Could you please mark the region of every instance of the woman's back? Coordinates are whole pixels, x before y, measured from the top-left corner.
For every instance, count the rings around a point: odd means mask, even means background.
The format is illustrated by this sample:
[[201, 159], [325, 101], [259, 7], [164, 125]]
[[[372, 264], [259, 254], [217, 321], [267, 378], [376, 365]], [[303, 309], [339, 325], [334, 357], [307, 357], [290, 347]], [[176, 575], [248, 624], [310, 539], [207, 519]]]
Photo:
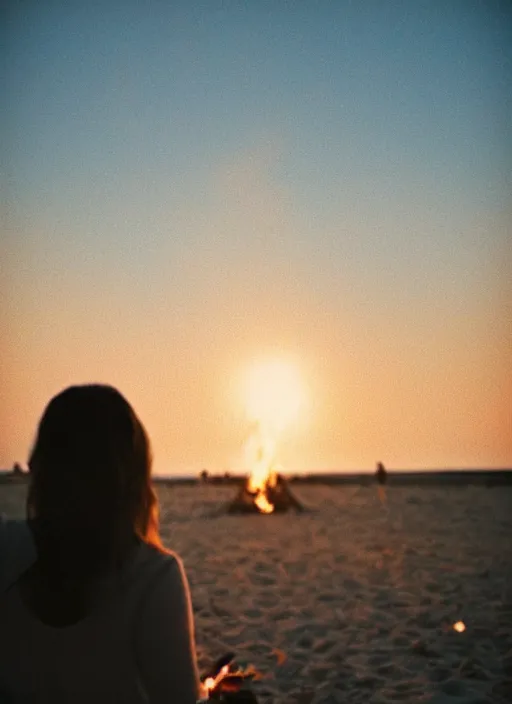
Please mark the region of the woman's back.
[[82, 619], [71, 625], [60, 627], [44, 623], [33, 612], [21, 579], [0, 595], [0, 697], [1, 701], [30, 702], [122, 702], [130, 703], [147, 702], [195, 702], [198, 696], [198, 679], [195, 660], [192, 618], [187, 584], [181, 563], [175, 555], [166, 554], [140, 541], [119, 575], [114, 572], [96, 581], [88, 611]]
[[[127, 400], [113, 387], [95, 384], [69, 387], [51, 399], [40, 420], [30, 458], [25, 535], [32, 544], [34, 561], [17, 572], [8, 564], [5, 578], [0, 572], [0, 701], [65, 702], [139, 702], [192, 704], [199, 695], [189, 591], [180, 561], [162, 548], [158, 528], [158, 503], [151, 480], [151, 447], [145, 428]], [[3, 551], [10, 562], [17, 563], [17, 549], [12, 547], [14, 536], [7, 536]]]

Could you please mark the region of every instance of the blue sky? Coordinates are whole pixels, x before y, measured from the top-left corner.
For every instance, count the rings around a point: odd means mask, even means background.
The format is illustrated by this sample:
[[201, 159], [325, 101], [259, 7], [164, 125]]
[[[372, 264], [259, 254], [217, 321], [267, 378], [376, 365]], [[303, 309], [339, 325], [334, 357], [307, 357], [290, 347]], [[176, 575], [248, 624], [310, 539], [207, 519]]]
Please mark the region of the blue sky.
[[57, 1], [8, 3], [4, 53], [6, 218], [4, 238], [7, 399], [20, 413], [2, 419], [1, 465], [24, 457], [44, 402], [66, 383], [99, 379], [119, 384], [147, 422], [159, 471], [193, 470], [202, 464], [221, 468], [235, 463], [243, 432], [218, 379], [228, 387], [233, 369], [269, 349], [299, 357], [314, 401], [309, 426], [283, 450], [284, 461], [301, 468], [370, 466], [378, 458], [399, 466], [501, 466], [512, 463], [510, 428], [510, 144], [511, 12], [505, 2], [334, 2], [82, 3]]

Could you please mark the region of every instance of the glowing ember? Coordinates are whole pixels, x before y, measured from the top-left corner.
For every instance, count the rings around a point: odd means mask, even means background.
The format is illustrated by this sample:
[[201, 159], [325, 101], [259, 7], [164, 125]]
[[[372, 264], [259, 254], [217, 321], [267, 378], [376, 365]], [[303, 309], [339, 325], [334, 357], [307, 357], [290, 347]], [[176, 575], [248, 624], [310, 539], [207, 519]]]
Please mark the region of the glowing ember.
[[215, 684], [215, 679], [211, 677], [208, 677], [204, 682], [204, 686], [208, 692], [212, 690], [214, 688]]
[[[263, 675], [251, 665], [244, 669], [238, 668], [234, 662], [234, 653], [229, 652], [217, 661], [213, 666], [209, 673], [201, 683], [200, 695], [201, 697], [197, 704], [205, 704], [211, 701], [235, 701], [234, 696], [232, 699], [233, 694], [239, 692], [245, 695], [239, 700], [256, 703], [256, 698], [250, 694], [249, 690], [242, 690], [245, 682], [262, 679]], [[239, 701], [237, 696], [236, 701]]]
[[219, 672], [215, 677], [210, 677], [206, 678], [203, 684], [207, 692], [208, 693], [215, 689], [218, 684], [229, 672], [229, 665], [224, 665]]
[[459, 621], [454, 624], [453, 623], [453, 628], [456, 632], [461, 633], [465, 631], [466, 630], [466, 626], [465, 625], [462, 621]]

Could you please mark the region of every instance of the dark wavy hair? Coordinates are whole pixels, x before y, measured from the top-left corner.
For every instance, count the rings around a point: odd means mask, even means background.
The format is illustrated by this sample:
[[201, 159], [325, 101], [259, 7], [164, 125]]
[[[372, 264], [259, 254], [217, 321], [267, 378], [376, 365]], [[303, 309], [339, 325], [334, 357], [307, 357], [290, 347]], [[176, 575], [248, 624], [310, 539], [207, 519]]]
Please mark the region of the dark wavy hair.
[[56, 584], [83, 584], [112, 568], [121, 566], [138, 539], [162, 549], [158, 528], [158, 505], [151, 481], [151, 451], [147, 432], [128, 401], [114, 387], [96, 384], [69, 387], [54, 397], [47, 406], [40, 421], [34, 446], [29, 460], [30, 482], [27, 500], [27, 514], [38, 554], [37, 563], [39, 571]]

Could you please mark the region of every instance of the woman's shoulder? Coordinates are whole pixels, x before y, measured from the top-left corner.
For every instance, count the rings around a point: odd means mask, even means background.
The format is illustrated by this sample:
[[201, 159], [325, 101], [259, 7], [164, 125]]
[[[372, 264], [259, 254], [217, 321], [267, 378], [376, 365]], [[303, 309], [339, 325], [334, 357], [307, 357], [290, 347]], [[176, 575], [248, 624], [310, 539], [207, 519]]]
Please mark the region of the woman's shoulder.
[[140, 541], [134, 553], [126, 566], [124, 573], [124, 580], [129, 589], [139, 592], [144, 591], [162, 580], [181, 580], [184, 571], [181, 559], [175, 552], [160, 549], [147, 543]]
[[161, 548], [141, 540], [133, 556], [132, 562], [132, 566], [138, 569], [142, 568], [146, 570], [165, 568], [170, 568], [181, 565], [181, 560], [179, 556], [176, 552], [163, 548]]

